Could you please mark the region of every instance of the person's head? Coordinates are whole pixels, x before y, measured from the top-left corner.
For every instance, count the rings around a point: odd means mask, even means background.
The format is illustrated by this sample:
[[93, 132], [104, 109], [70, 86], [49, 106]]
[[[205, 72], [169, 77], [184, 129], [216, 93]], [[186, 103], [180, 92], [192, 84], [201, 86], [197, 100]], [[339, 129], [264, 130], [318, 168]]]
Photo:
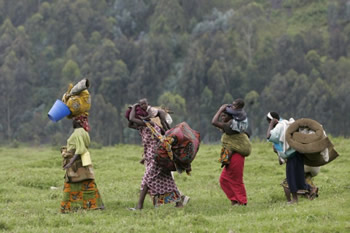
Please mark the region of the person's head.
[[280, 120], [279, 114], [275, 112], [270, 112], [266, 115], [266, 119], [268, 122], [269, 124], [273, 118], [278, 119], [276, 120]]
[[229, 121], [233, 118], [232, 115], [225, 111], [224, 110], [221, 114], [220, 118], [222, 122], [226, 122], [225, 123]]
[[245, 104], [244, 100], [240, 98], [236, 99], [235, 99], [232, 104], [232, 107], [235, 109], [243, 109], [243, 108]]
[[145, 98], [141, 99], [140, 98], [139, 103], [140, 106], [143, 110], [147, 111], [148, 103], [147, 99]]

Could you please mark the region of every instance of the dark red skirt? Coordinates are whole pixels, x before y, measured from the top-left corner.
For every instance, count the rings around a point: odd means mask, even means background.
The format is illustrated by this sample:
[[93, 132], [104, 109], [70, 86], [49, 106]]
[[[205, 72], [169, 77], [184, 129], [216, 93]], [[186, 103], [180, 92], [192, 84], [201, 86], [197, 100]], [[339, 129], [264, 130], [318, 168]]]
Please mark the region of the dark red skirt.
[[220, 185], [223, 190], [228, 198], [229, 200], [238, 202], [240, 204], [245, 204], [247, 203], [247, 199], [245, 186], [243, 181], [243, 177], [244, 165], [245, 157], [237, 153], [234, 153], [230, 161], [230, 164], [224, 168], [221, 174], [220, 179]]

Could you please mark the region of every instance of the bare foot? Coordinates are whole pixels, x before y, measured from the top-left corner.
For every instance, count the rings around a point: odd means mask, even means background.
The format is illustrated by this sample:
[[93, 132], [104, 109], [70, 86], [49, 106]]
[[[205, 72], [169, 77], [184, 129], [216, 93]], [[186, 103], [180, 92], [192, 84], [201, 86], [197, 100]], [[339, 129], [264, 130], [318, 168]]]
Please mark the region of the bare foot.
[[231, 200], [231, 204], [234, 205], [239, 205], [239, 202], [235, 201], [236, 200]]
[[183, 201], [179, 201], [178, 203], [177, 201], [175, 207], [178, 208], [183, 208], [184, 206], [182, 202]]
[[288, 205], [297, 204], [299, 202], [295, 200], [292, 200], [287, 202]]

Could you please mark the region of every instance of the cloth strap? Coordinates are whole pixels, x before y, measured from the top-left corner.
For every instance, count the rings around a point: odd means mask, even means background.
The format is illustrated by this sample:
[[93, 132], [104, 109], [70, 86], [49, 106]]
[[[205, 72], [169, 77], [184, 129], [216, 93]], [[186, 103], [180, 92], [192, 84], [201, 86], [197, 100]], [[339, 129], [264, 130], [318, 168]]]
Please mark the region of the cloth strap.
[[173, 161], [173, 157], [172, 144], [174, 142], [174, 138], [172, 137], [166, 137], [159, 133], [148, 121], [144, 121], [144, 122], [149, 129], [151, 130], [152, 134], [158, 138], [162, 144], [164, 148], [165, 148], [170, 159]]

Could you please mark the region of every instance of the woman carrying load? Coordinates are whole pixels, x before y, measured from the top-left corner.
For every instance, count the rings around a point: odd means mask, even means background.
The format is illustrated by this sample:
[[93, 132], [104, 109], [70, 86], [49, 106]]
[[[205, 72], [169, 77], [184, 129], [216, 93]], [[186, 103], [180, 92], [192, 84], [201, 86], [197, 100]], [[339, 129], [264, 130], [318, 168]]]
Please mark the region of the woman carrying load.
[[63, 168], [66, 169], [63, 193], [63, 199], [61, 203], [61, 212], [64, 213], [81, 209], [89, 210], [94, 209], [104, 209], [104, 205], [101, 198], [99, 191], [95, 182], [95, 177], [88, 148], [90, 144], [90, 138], [88, 132], [89, 127], [85, 117], [73, 117], [73, 125], [74, 131], [67, 141], [67, 146], [61, 148], [61, 152], [63, 159]]
[[[220, 185], [227, 197], [231, 202], [232, 205], [247, 205], [247, 198], [245, 186], [243, 180], [243, 176], [245, 156], [248, 156], [251, 152], [251, 144], [247, 134], [237, 128], [232, 129], [232, 125], [236, 126], [240, 124], [233, 117], [238, 111], [236, 110], [243, 110], [237, 106], [237, 101], [235, 101], [232, 106], [226, 104], [222, 105], [212, 119], [212, 124], [222, 130], [223, 134], [221, 139], [222, 143], [221, 159], [223, 170], [220, 177]], [[244, 103], [239, 106], [243, 108]], [[241, 104], [241, 99], [238, 100]]]
[[297, 195], [299, 190], [304, 190], [308, 192], [311, 197], [315, 196], [318, 190], [316, 186], [311, 186], [305, 182], [304, 165], [304, 155], [290, 147], [289, 146], [285, 138], [286, 132], [288, 128], [294, 121], [293, 117], [289, 121], [281, 119], [278, 113], [274, 112], [269, 112], [266, 117], [266, 119], [269, 125], [266, 136], [268, 140], [274, 144], [273, 150], [278, 154], [279, 158], [286, 160], [286, 178], [288, 186], [283, 186], [288, 204], [293, 204], [298, 202], [298, 197]]
[[[154, 155], [158, 144], [158, 139], [153, 135], [151, 130], [142, 119], [137, 118], [136, 113], [136, 107], [139, 106], [145, 110], [147, 109], [147, 104], [134, 104], [131, 109], [130, 116], [129, 120], [134, 124], [135, 124], [140, 133], [144, 147], [144, 154], [145, 164], [146, 170], [143, 177], [141, 185], [141, 190], [138, 203], [136, 208], [131, 208], [130, 210], [142, 209], [143, 207], [145, 197], [148, 192], [153, 200], [153, 204], [156, 208], [161, 205], [174, 202], [176, 203], [175, 207], [182, 207], [183, 205], [180, 193], [171, 174], [171, 171], [167, 172], [161, 169], [154, 159]], [[150, 121], [154, 129], [161, 133], [161, 130], [159, 126]]]

